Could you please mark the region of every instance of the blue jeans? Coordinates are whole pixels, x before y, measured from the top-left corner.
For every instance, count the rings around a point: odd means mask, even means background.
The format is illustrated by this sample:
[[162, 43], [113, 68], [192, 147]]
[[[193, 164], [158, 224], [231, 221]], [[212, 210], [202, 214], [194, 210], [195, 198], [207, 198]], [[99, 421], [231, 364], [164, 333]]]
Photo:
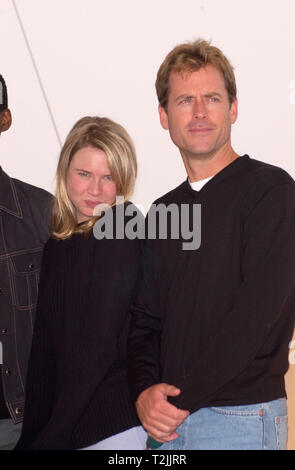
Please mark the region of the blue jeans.
[[285, 450], [287, 438], [287, 408], [285, 399], [278, 399], [270, 402], [250, 405], [217, 407], [203, 408], [192, 414], [179, 426], [177, 430], [179, 437], [172, 441], [165, 443], [158, 448], [157, 451], [168, 450]]

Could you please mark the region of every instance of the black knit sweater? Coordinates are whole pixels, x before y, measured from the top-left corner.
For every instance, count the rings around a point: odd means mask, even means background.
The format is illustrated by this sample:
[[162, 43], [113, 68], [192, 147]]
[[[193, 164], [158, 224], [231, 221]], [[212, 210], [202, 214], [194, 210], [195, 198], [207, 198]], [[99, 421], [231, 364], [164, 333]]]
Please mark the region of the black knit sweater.
[[22, 434], [16, 449], [79, 449], [140, 424], [128, 392], [125, 367], [126, 343], [129, 319], [129, 307], [137, 287], [140, 264], [140, 240], [115, 239], [111, 240], [97, 240], [92, 233], [87, 239], [81, 234], [77, 234], [66, 240], [60, 241], [50, 238], [45, 247], [40, 281], [39, 296], [26, 387], [26, 399]]
[[201, 204], [201, 243], [200, 248], [189, 252], [182, 249], [182, 240], [173, 239], [163, 240], [159, 239], [147, 240], [144, 259], [144, 279], [137, 302], [133, 309], [129, 347], [128, 376], [134, 401], [146, 387], [164, 381], [180, 388], [182, 392], [178, 397], [168, 399], [181, 408], [194, 412], [202, 407], [259, 403], [285, 396], [284, 375], [288, 368], [288, 345], [293, 333], [295, 314], [295, 184], [293, 179], [280, 168], [243, 156], [235, 160], [212, 178], [200, 191], [194, 191], [187, 181], [158, 200], [155, 204], [178, 205], [185, 204], [192, 208], [193, 204]]

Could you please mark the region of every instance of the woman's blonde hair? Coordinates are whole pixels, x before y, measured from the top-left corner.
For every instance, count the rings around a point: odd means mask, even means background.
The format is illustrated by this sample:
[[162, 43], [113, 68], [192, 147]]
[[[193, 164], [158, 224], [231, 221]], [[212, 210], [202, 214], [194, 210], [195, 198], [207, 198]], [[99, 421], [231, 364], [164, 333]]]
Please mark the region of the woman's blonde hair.
[[56, 198], [54, 202], [52, 214], [52, 233], [55, 238], [64, 239], [71, 237], [75, 233], [83, 233], [88, 234], [99, 217], [93, 217], [88, 221], [82, 224], [77, 225], [77, 220], [74, 206], [68, 196], [67, 189], [67, 175], [70, 162], [77, 151], [88, 146], [101, 150], [106, 154], [112, 178], [116, 185], [117, 193], [125, 201], [129, 199], [133, 191], [137, 172], [137, 165], [135, 149], [132, 140], [124, 128], [120, 125], [105, 117], [91, 117], [87, 116], [79, 120], [70, 131], [62, 148], [57, 168], [56, 177]]

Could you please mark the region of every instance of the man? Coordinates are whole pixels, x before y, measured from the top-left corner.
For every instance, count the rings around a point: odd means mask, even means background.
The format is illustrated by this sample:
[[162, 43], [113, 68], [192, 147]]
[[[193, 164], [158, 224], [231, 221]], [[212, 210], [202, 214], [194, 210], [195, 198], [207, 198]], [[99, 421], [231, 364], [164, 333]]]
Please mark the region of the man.
[[[0, 450], [12, 449], [19, 439], [23, 417], [25, 381], [37, 298], [38, 282], [43, 246], [49, 235], [49, 209], [52, 196], [44, 190], [9, 177], [0, 166], [0, 298], [1, 302], [0, 311], [1, 370], [0, 393]], [[11, 113], [8, 107], [7, 90], [4, 78], [0, 74], [0, 134], [10, 128], [11, 122]]]
[[199, 204], [201, 208], [201, 243], [197, 250], [184, 250], [181, 241], [171, 236], [165, 241], [160, 236], [146, 240], [142, 285], [133, 313], [128, 351], [130, 389], [140, 418], [150, 437], [148, 447], [161, 446], [159, 450], [176, 449], [269, 449], [286, 448], [287, 426], [284, 375], [288, 368], [288, 345], [293, 333], [295, 306], [295, 182], [284, 170], [246, 156], [238, 156], [231, 146], [231, 126], [236, 121], [238, 111], [236, 85], [232, 66], [220, 50], [202, 39], [191, 43], [179, 45], [169, 53], [159, 70], [156, 83], [161, 126], [169, 132], [174, 144], [178, 147], [189, 178], [178, 187], [156, 201], [156, 205], [188, 207], [191, 215], [193, 205]]

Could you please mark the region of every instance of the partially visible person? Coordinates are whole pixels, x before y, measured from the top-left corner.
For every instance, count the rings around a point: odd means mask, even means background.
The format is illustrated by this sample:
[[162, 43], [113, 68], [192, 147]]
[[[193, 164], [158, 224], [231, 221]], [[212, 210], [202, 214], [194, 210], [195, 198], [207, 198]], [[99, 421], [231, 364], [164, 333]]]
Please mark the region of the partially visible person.
[[[140, 271], [140, 257], [141, 247], [139, 239], [130, 240], [126, 235], [120, 238], [107, 238], [97, 239], [94, 231], [96, 221], [101, 220], [94, 212], [97, 205], [107, 205], [114, 223], [127, 223], [127, 219], [121, 220], [117, 217], [121, 209], [134, 207], [128, 200], [133, 191], [137, 170], [136, 155], [132, 141], [123, 127], [107, 118], [93, 117], [84, 117], [75, 124], [68, 136], [61, 152], [57, 170], [56, 202], [53, 209], [53, 233], [45, 247], [42, 268], [38, 304], [27, 381], [24, 425], [21, 437], [16, 449], [141, 449], [145, 447], [146, 434], [140, 424], [128, 390], [126, 372], [126, 347], [130, 305], [137, 288]], [[124, 200], [119, 207], [117, 198], [118, 194]]]
[[[1, 300], [0, 315], [0, 336], [2, 357], [0, 387], [0, 450], [11, 450], [19, 439], [22, 424], [25, 394], [25, 382], [32, 335], [37, 298], [38, 284], [43, 247], [49, 236], [49, 216], [52, 197], [47, 191], [10, 177], [0, 168], [0, 296]], [[8, 106], [7, 88], [4, 78], [0, 74], [0, 134], [10, 128], [12, 120], [11, 112]]]

